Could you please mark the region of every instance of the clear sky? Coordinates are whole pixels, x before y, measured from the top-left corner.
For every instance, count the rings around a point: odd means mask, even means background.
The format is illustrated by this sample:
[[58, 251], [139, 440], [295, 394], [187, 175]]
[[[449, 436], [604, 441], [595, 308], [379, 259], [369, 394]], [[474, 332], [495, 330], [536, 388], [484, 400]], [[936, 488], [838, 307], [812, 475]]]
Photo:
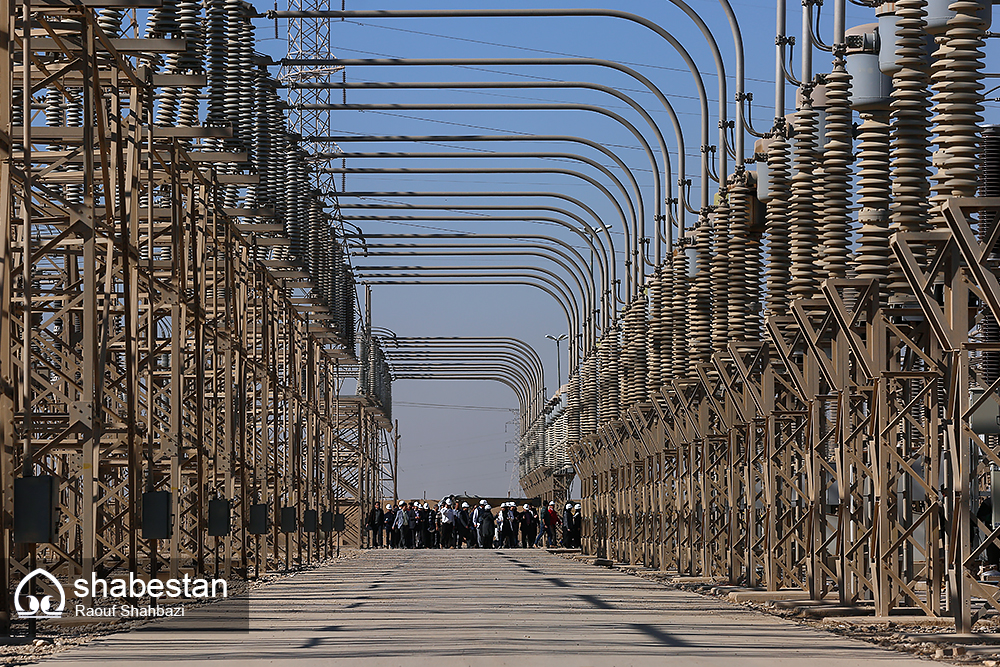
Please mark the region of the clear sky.
[[[572, 18], [372, 19], [337, 21], [332, 28], [333, 53], [342, 58], [602, 58], [625, 64], [646, 76], [669, 97], [683, 126], [689, 175], [697, 180], [691, 200], [697, 202], [700, 115], [692, 74], [667, 42], [647, 28], [615, 17]], [[394, 416], [400, 423], [400, 495], [435, 498], [457, 492], [484, 495], [520, 494], [512, 468], [516, 455], [516, 399], [508, 388], [494, 382], [400, 381], [393, 386]], [[403, 336], [513, 336], [533, 346], [544, 361], [548, 393], [557, 388], [555, 344], [544, 336], [567, 332], [567, 322], [548, 294], [522, 286], [376, 286], [373, 290], [373, 323]], [[335, 135], [547, 134], [585, 137], [609, 147], [627, 164], [642, 188], [647, 229], [653, 216], [653, 166], [633, 135], [621, 124], [596, 112], [572, 110], [421, 111], [402, 110], [334, 111], [330, 124]], [[674, 170], [677, 165], [677, 141], [667, 114], [655, 97], [636, 80], [603, 66], [504, 66], [348, 67], [346, 81], [578, 81], [605, 84], [634, 99], [648, 111], [665, 138]], [[617, 250], [624, 248], [623, 224], [608, 197], [587, 181], [565, 174], [348, 174], [347, 191], [556, 191], [586, 202], [613, 230]], [[713, 59], [694, 23], [667, 0], [632, 0], [594, 5], [582, 0], [535, 2], [504, 0], [488, 3], [439, 0], [431, 5], [400, 0], [345, 1], [347, 10], [610, 6], [654, 20], [678, 38], [696, 62], [709, 97], [711, 142], [717, 143], [718, 78]], [[516, 103], [569, 102], [599, 105], [620, 115], [638, 128], [656, 150], [655, 136], [640, 115], [621, 100], [600, 91], [577, 89], [460, 90], [397, 90], [349, 90], [345, 98], [352, 104], [452, 102], [461, 103]], [[774, 115], [774, 5], [771, 1], [732, 1], [742, 28], [747, 64], [747, 91], [753, 93], [752, 119], [758, 131], [769, 131]], [[358, 222], [366, 233], [482, 232], [513, 235], [533, 233], [555, 234], [587, 252], [578, 238], [553, 223], [530, 219], [544, 212], [524, 212], [524, 222], [458, 221]], [[499, 144], [467, 143], [345, 143], [346, 151], [526, 151], [575, 152], [598, 160], [622, 179], [623, 174], [608, 158], [587, 147], [564, 142], [523, 141]], [[614, 184], [593, 168], [574, 161], [555, 158], [351, 159], [347, 167], [461, 167], [535, 166], [582, 171], [614, 190]], [[729, 118], [734, 115], [734, 48], [729, 26], [716, 0], [688, 0], [714, 32], [727, 68]], [[355, 257], [355, 265], [525, 264], [528, 258], [487, 259]], [[258, 21], [259, 48], [277, 57], [284, 53], [286, 28], [282, 21], [275, 41], [273, 21]], [[872, 10], [848, 3], [848, 27], [876, 21]], [[800, 3], [788, 1], [788, 32], [800, 42]], [[451, 197], [432, 200], [449, 204], [512, 202], [505, 197]], [[832, 37], [832, 2], [826, 2], [819, 32], [827, 43]], [[429, 202], [396, 195], [366, 198], [366, 203]], [[814, 71], [830, 71], [830, 54], [816, 50]], [[380, 213], [350, 209], [356, 198], [341, 201], [348, 215]], [[462, 215], [456, 211], [412, 211], [411, 215]], [[557, 203], [540, 196], [522, 200], [540, 205]], [[788, 112], [793, 111], [794, 89], [788, 86]], [[988, 106], [987, 119], [996, 122], [996, 104]], [[624, 274], [624, 254], [619, 252], [619, 275]], [[471, 219], [491, 214], [480, 211], [467, 214]], [[662, 157], [656, 152], [657, 170], [663, 171]], [[799, 73], [798, 48], [792, 70]], [[568, 369], [563, 345], [563, 376]]]

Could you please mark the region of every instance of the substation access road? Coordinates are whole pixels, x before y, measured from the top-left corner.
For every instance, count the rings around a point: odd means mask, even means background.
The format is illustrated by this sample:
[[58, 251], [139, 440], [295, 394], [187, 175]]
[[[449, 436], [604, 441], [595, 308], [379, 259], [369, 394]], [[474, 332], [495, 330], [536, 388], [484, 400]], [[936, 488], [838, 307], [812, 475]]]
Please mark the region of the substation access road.
[[[56, 655], [42, 663], [61, 667], [130, 664], [161, 667], [207, 662], [214, 665], [280, 665], [284, 667], [323, 665], [434, 665], [595, 666], [599, 665], [784, 666], [831, 667], [852, 665], [905, 667], [934, 664], [691, 593], [678, 591], [627, 574], [562, 558], [540, 550], [460, 550], [430, 551], [373, 550], [291, 576], [258, 589], [250, 595], [250, 633], [170, 627], [173, 620], [147, 625], [146, 629], [106, 636]], [[200, 608], [198, 613], [222, 613], [231, 600]]]

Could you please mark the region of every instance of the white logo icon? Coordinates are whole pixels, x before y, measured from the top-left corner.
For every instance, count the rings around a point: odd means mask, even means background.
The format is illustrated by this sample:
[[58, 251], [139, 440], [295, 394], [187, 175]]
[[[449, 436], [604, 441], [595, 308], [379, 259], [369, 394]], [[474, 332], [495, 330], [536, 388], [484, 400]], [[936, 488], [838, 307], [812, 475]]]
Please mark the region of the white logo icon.
[[[62, 616], [65, 607], [66, 599], [65, 592], [58, 580], [46, 570], [38, 568], [27, 575], [21, 580], [16, 589], [14, 598], [15, 606], [19, 618], [58, 618]], [[59, 594], [58, 606], [53, 609], [52, 604], [53, 596], [47, 595], [39, 596], [25, 594], [23, 597], [27, 600], [28, 610], [21, 605], [22, 593], [28, 583], [36, 576], [46, 578], [55, 588]]]

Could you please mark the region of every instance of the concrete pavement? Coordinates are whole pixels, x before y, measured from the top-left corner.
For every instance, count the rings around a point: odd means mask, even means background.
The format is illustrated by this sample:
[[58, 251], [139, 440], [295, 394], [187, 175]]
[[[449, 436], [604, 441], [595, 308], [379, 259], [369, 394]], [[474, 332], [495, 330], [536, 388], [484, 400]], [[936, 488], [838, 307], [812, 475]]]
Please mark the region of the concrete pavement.
[[[693, 594], [669, 589], [629, 575], [560, 558], [538, 550], [385, 551], [380, 549], [299, 574], [252, 592], [250, 604], [250, 632], [189, 631], [165, 621], [146, 629], [104, 637], [44, 661], [54, 666], [141, 665], [160, 667], [206, 662], [216, 665], [279, 665], [293, 667], [320, 665], [466, 665], [567, 666], [653, 665], [781, 667], [787, 666], [830, 667], [862, 666], [925, 667], [931, 663]], [[224, 615], [228, 601], [200, 610], [185, 623], [197, 622], [197, 614]]]

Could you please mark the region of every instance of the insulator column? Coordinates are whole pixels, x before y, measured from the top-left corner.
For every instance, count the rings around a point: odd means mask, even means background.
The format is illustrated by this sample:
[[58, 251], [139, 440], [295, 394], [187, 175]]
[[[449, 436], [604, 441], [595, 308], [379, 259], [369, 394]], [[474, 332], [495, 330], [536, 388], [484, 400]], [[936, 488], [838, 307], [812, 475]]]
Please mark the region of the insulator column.
[[824, 175], [824, 192], [822, 218], [822, 239], [821, 264], [825, 278], [843, 279], [848, 277], [848, 260], [851, 237], [850, 198], [851, 177], [850, 166], [853, 159], [852, 143], [852, 112], [850, 106], [851, 81], [842, 54], [837, 54], [832, 71], [826, 78], [826, 95], [827, 99], [825, 133], [825, 144], [821, 152]]
[[597, 429], [597, 402], [598, 392], [596, 371], [597, 367], [597, 353], [591, 353], [584, 361], [581, 367], [581, 411], [580, 424], [581, 434], [585, 436], [594, 434]]
[[712, 352], [712, 257], [711, 253], [712, 235], [712, 227], [706, 210], [701, 212], [694, 234], [696, 272], [688, 296], [688, 311], [690, 315], [690, 328], [689, 345], [691, 360], [695, 363], [709, 363]]
[[[935, 178], [935, 201], [947, 196], [962, 197], [974, 197], [979, 182], [980, 152], [979, 124], [983, 121], [982, 77], [979, 71], [984, 67], [983, 39], [985, 34], [983, 19], [976, 13], [983, 10], [982, 4], [973, 0], [958, 0], [949, 5], [949, 10], [956, 13], [948, 20], [946, 30], [939, 40], [940, 47], [936, 53], [931, 79], [936, 93], [934, 97], [936, 114], [932, 120], [938, 148], [934, 161], [941, 166]], [[991, 6], [987, 4], [985, 11], [991, 11]]]
[[688, 332], [687, 302], [689, 297], [688, 282], [688, 258], [682, 249], [675, 253], [668, 266], [672, 271], [671, 299], [673, 316], [671, 320], [672, 361], [671, 376], [677, 378], [685, 378], [689, 373], [689, 363], [691, 356], [689, 345]]
[[[892, 185], [891, 228], [893, 232], [918, 232], [927, 228], [928, 206], [930, 191], [928, 180], [930, 159], [928, 122], [929, 114], [928, 79], [924, 57], [926, 0], [898, 0], [895, 5], [897, 28], [896, 64], [900, 69], [893, 77], [893, 87], [891, 107], [891, 151]], [[909, 285], [899, 267], [894, 267], [889, 289], [895, 295], [909, 293]]]
[[895, 265], [895, 257], [889, 246], [889, 210], [891, 194], [889, 148], [890, 144], [887, 112], [873, 112], [862, 115], [863, 121], [859, 128], [858, 165], [858, 197], [860, 230], [858, 247], [853, 259], [854, 273], [859, 279], [877, 279], [884, 282], [889, 276]]
[[647, 386], [651, 392], [656, 392], [662, 383], [663, 362], [661, 358], [661, 351], [669, 357], [669, 349], [663, 352], [662, 328], [663, 323], [672, 316], [669, 306], [665, 309], [663, 295], [662, 266], [659, 266], [647, 280], [647, 288], [649, 304], [649, 323], [647, 331], [646, 349], [647, 367]]
[[765, 231], [767, 237], [769, 260], [766, 272], [767, 304], [767, 314], [783, 314], [787, 312], [791, 277], [790, 232], [790, 220], [789, 201], [791, 193], [789, 145], [787, 139], [788, 128], [783, 118], [778, 120], [773, 132], [773, 138], [767, 149], [767, 160], [770, 179], [766, 212]]
[[726, 199], [722, 198], [710, 215], [714, 248], [711, 264], [712, 344], [714, 350], [725, 350], [729, 335], [728, 306], [728, 281], [729, 269], [728, 262], [729, 220], [730, 210]]
[[793, 298], [812, 298], [818, 292], [819, 276], [816, 265], [816, 256], [819, 240], [816, 223], [814, 173], [818, 158], [816, 154], [816, 129], [817, 115], [812, 106], [811, 97], [813, 85], [805, 84], [802, 91], [802, 105], [795, 117], [793, 131], [795, 149], [794, 156], [795, 173], [792, 179], [790, 206], [791, 212], [790, 236], [791, 242], [791, 294]]
[[753, 298], [749, 289], [750, 284], [756, 281], [756, 276], [749, 276], [750, 235], [749, 226], [749, 189], [746, 185], [744, 173], [731, 177], [728, 197], [730, 210], [729, 221], [729, 236], [726, 257], [728, 261], [728, 272], [727, 309], [730, 340], [747, 340], [748, 320]]

